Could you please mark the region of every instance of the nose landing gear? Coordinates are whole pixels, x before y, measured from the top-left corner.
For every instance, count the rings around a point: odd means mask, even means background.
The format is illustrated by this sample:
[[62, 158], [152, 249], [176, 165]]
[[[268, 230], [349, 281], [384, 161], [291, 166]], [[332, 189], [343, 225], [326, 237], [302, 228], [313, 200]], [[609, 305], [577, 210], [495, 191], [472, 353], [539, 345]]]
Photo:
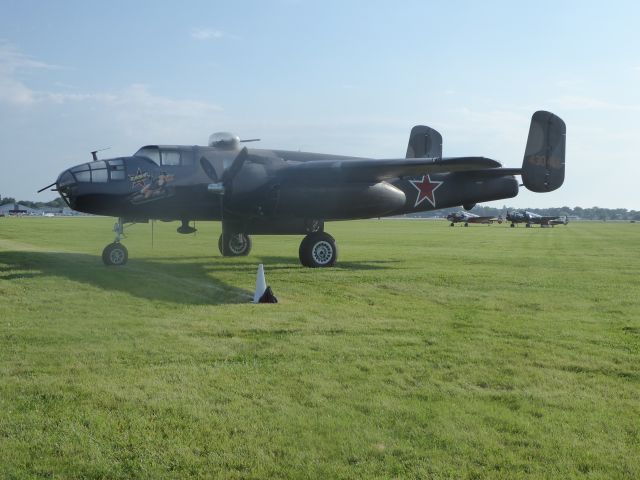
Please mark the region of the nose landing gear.
[[120, 266], [126, 264], [128, 259], [128, 252], [125, 246], [120, 243], [120, 241], [123, 235], [123, 223], [121, 218], [120, 217], [115, 225], [114, 223], [113, 231], [116, 233], [114, 242], [105, 247], [102, 253], [102, 257], [103, 263], [107, 266]]

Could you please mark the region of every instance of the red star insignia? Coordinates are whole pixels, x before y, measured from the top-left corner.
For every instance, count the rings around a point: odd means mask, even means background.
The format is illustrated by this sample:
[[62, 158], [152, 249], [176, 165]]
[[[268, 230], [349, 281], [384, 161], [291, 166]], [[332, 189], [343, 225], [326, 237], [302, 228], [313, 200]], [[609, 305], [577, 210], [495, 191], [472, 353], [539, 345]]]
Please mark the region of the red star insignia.
[[411, 184], [418, 190], [418, 193], [414, 207], [414, 208], [421, 204], [426, 198], [433, 207], [436, 207], [435, 197], [434, 194], [435, 190], [441, 186], [443, 182], [441, 181], [431, 181], [429, 175], [423, 175], [420, 179], [416, 180], [410, 180]]

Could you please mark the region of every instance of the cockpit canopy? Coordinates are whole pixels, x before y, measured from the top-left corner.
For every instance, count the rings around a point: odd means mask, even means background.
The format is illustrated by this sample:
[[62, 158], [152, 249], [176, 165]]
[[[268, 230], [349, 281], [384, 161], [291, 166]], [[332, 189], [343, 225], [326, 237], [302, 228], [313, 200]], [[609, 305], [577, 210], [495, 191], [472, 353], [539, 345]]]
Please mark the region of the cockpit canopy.
[[162, 146], [150, 145], [141, 148], [133, 155], [137, 157], [145, 157], [151, 160], [158, 165], [165, 166], [184, 166], [193, 164], [193, 150], [191, 147], [173, 146]]
[[208, 146], [223, 150], [235, 150], [239, 149], [240, 139], [238, 136], [233, 134], [229, 132], [217, 132], [210, 135], [209, 138]]

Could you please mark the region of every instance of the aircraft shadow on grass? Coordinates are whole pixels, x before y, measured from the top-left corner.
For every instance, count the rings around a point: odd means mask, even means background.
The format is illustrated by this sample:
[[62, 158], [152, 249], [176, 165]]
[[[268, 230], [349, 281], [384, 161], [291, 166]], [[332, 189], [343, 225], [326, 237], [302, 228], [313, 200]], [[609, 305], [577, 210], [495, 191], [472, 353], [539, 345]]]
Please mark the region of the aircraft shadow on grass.
[[214, 305], [240, 303], [246, 303], [252, 298], [253, 292], [235, 287], [213, 277], [210, 273], [211, 269], [204, 262], [167, 262], [163, 260], [151, 260], [137, 259], [124, 268], [105, 268], [99, 256], [79, 253], [10, 251], [0, 253], [0, 280], [13, 280], [22, 278], [59, 277], [94, 286], [105, 291], [119, 291], [140, 298], [156, 301], [193, 305], [197, 304]]
[[[248, 303], [252, 298], [257, 264], [263, 263], [268, 271], [285, 270], [301, 270], [296, 258], [271, 256], [237, 259], [226, 258], [213, 260], [200, 257], [164, 257], [156, 259], [145, 259], [137, 258], [124, 267], [104, 267], [99, 256], [84, 253], [3, 251], [0, 255], [0, 280], [10, 281], [20, 279], [44, 277], [63, 277], [73, 281], [91, 285], [106, 291], [117, 291], [148, 300], [192, 305], [196, 304], [213, 305]], [[392, 260], [360, 262], [344, 262], [338, 267], [345, 270], [371, 270], [388, 268], [387, 264], [396, 263]], [[231, 272], [247, 278], [247, 289], [241, 289], [214, 277], [216, 272]]]

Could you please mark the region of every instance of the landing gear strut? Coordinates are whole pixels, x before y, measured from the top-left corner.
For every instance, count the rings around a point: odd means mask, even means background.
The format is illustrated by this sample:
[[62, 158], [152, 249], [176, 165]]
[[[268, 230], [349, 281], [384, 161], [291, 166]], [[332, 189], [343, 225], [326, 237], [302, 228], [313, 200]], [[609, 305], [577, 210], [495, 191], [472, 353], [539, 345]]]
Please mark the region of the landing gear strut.
[[121, 218], [119, 218], [117, 223], [114, 225], [113, 230], [116, 235], [113, 243], [110, 244], [105, 247], [102, 253], [102, 259], [104, 264], [108, 266], [120, 266], [126, 264], [128, 259], [128, 252], [125, 246], [120, 243], [120, 241], [123, 235], [124, 226]]
[[252, 241], [248, 234], [240, 233], [234, 234], [224, 233], [220, 235], [218, 242], [218, 246], [220, 253], [224, 256], [244, 256], [248, 255], [252, 247]]
[[337, 260], [338, 251], [335, 239], [327, 233], [323, 232], [315, 232], [307, 235], [302, 241], [299, 248], [299, 258], [302, 265], [307, 267], [316, 268], [329, 267], [334, 266]]

